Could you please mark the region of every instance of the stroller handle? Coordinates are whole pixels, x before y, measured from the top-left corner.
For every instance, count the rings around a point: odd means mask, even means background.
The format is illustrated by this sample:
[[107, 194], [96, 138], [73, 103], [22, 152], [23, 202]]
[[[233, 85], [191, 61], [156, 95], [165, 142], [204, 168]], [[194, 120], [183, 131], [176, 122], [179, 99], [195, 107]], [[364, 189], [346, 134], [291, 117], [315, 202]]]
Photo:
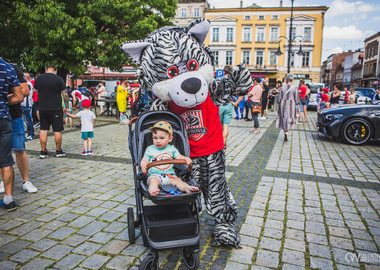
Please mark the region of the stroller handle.
[[[167, 159], [169, 160], [164, 160], [154, 161], [147, 164], [147, 170], [151, 168], [152, 167], [161, 165], [172, 164], [186, 164], [186, 161], [183, 159]], [[192, 164], [188, 165], [188, 172], [191, 172], [192, 170]]]

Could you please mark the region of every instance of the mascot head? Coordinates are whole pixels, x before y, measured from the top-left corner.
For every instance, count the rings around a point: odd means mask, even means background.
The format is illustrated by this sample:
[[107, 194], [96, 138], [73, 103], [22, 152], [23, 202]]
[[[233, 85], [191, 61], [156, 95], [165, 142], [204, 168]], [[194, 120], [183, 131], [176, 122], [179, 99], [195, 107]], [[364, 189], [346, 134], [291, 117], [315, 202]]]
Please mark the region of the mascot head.
[[193, 107], [204, 102], [208, 95], [209, 84], [212, 82], [214, 73], [213, 68], [213, 55], [209, 48], [203, 46], [203, 43], [208, 33], [210, 26], [209, 21], [205, 19], [200, 19], [193, 22], [186, 28], [174, 26], [161, 28], [153, 32], [144, 40], [128, 42], [124, 43], [120, 49], [140, 64], [137, 74], [141, 86], [143, 90], [150, 90], [164, 102], [172, 100], [178, 105], [182, 107]]

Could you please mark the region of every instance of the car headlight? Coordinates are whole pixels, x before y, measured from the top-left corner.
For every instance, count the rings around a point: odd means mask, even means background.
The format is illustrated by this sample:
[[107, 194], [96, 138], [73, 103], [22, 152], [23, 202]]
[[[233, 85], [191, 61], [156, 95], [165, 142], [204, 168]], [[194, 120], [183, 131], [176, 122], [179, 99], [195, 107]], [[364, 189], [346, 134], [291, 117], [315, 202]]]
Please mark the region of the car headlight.
[[344, 115], [342, 114], [328, 114], [325, 116], [327, 120], [332, 121], [338, 119]]

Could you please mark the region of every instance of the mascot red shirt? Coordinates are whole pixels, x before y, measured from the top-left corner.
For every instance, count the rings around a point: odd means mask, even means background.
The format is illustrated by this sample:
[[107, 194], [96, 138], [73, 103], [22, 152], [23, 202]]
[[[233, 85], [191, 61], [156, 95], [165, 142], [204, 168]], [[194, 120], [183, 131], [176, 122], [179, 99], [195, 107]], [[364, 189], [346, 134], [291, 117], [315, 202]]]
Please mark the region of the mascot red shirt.
[[219, 109], [211, 100], [209, 95], [206, 100], [201, 104], [191, 108], [180, 107], [172, 101], [169, 102], [169, 109], [174, 112], [180, 115], [185, 124], [189, 140], [191, 157], [199, 157], [209, 155], [223, 149], [224, 145], [222, 133], [222, 127], [219, 116]]

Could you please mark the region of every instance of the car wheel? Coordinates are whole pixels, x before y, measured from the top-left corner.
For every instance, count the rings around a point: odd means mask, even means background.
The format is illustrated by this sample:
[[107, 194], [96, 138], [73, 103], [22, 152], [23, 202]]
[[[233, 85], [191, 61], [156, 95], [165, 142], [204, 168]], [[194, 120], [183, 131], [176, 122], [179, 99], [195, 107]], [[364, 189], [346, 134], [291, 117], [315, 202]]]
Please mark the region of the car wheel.
[[372, 129], [370, 124], [367, 120], [360, 118], [352, 118], [345, 122], [342, 129], [342, 139], [347, 143], [354, 145], [362, 145], [366, 143], [371, 138], [372, 134]]

